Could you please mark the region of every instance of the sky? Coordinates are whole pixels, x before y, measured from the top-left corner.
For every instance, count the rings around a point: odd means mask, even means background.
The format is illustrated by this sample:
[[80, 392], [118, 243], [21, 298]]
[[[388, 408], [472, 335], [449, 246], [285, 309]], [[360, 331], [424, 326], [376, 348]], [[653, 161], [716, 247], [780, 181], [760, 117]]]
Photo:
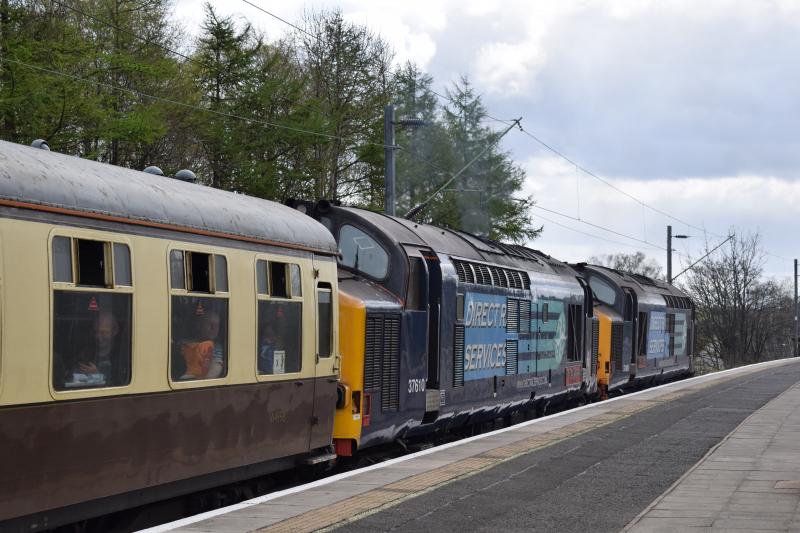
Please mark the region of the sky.
[[[791, 281], [792, 259], [800, 256], [797, 216], [800, 199], [800, 0], [509, 0], [492, 2], [473, 0], [339, 0], [247, 0], [285, 20], [299, 24], [306, 10], [339, 9], [347, 20], [368, 27], [392, 45], [397, 65], [411, 60], [434, 77], [434, 88], [441, 93], [463, 74], [469, 77], [491, 116], [505, 119], [522, 117], [522, 126], [530, 135], [514, 130], [503, 139], [502, 146], [527, 173], [523, 193], [535, 198], [534, 223], [544, 227], [543, 235], [529, 245], [565, 261], [582, 261], [603, 254], [644, 252], [663, 266], [666, 262], [666, 226], [671, 223], [674, 233], [690, 237], [674, 241], [673, 274], [678, 272], [730, 233], [759, 232], [765, 252], [765, 275]], [[211, 1], [220, 13], [246, 19], [274, 40], [293, 28], [239, 0]], [[197, 0], [176, 0], [175, 13], [191, 33], [202, 23], [202, 3]], [[568, 161], [543, 147], [531, 134], [566, 157]]]

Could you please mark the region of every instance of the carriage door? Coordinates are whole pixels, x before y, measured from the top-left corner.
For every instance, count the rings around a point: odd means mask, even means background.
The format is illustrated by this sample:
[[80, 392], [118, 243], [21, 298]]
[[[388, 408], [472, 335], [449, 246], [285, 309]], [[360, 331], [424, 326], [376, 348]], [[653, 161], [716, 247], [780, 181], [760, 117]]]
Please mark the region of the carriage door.
[[539, 304], [531, 302], [531, 315], [532, 319], [531, 334], [531, 350], [534, 358], [529, 372], [535, 373], [533, 374], [538, 376], [538, 361], [539, 357], [538, 348], [538, 341], [540, 333]]
[[596, 376], [598, 371], [598, 363], [599, 323], [594, 317], [593, 305], [594, 301], [593, 293], [585, 279], [577, 276], [577, 280], [584, 291], [582, 320], [584, 325], [583, 330], [583, 347], [584, 368], [588, 368], [591, 376]]
[[[337, 377], [335, 368], [338, 364], [337, 338], [334, 326], [338, 315], [336, 311], [337, 300], [333, 282], [322, 281], [331, 277], [321, 275], [315, 280], [313, 297], [316, 322], [315, 369], [313, 410], [311, 419], [310, 448], [313, 449], [329, 445], [332, 433], [334, 412], [337, 396]], [[335, 275], [335, 266], [326, 273]]]
[[[624, 311], [623, 315], [624, 323], [624, 333], [621, 359], [617, 372], [624, 372], [624, 365], [629, 365], [636, 362], [635, 344], [634, 340], [636, 337], [637, 299], [635, 294], [632, 289], [623, 286], [624, 296]], [[628, 372], [632, 372], [632, 367], [629, 367]]]
[[427, 271], [427, 278], [428, 288], [427, 292], [428, 300], [428, 344], [427, 348], [428, 356], [428, 375], [427, 388], [432, 389], [439, 389], [440, 379], [439, 336], [440, 313], [442, 286], [442, 279], [440, 266], [438, 258], [430, 251], [423, 251], [423, 257]]

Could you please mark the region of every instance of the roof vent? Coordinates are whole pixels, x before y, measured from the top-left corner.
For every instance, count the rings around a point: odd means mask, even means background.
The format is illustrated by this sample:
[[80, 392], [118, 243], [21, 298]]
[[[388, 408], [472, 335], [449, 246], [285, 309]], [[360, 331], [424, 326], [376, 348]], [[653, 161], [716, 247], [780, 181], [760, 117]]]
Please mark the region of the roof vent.
[[48, 151], [50, 151], [49, 145], [48, 144], [45, 140], [41, 139], [36, 139], [31, 143], [31, 147]]
[[164, 176], [163, 172], [159, 167], [155, 166], [147, 166], [143, 171], [143, 172], [159, 176]]
[[184, 182], [195, 183], [197, 182], [197, 178], [194, 172], [188, 169], [184, 169], [179, 171], [175, 174], [174, 178]]

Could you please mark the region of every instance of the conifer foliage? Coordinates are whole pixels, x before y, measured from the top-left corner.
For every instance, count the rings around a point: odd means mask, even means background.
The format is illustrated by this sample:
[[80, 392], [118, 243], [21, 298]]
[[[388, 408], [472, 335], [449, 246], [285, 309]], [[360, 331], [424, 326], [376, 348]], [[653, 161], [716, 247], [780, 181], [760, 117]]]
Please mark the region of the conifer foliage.
[[[26, 144], [43, 137], [55, 151], [132, 168], [158, 165], [168, 174], [190, 167], [206, 185], [280, 201], [290, 198], [327, 199], [378, 210], [384, 205], [383, 111], [388, 103], [397, 106], [397, 117], [423, 118], [427, 125], [413, 130], [397, 129], [398, 214], [423, 200], [498, 137], [497, 130], [486, 126], [486, 110], [466, 76], [453, 84], [444, 100], [432, 93], [433, 79], [411, 64], [396, 67], [389, 43], [366, 27], [346, 21], [339, 11], [308, 12], [298, 24], [299, 29], [280, 37], [261, 34], [245, 19], [222, 16], [211, 4], [204, 4], [204, 22], [194, 38], [172, 18], [172, 0], [0, 0], [0, 139]], [[528, 218], [531, 199], [519, 197], [525, 173], [495, 144], [421, 214], [419, 219], [502, 240], [522, 242], [537, 235]]]

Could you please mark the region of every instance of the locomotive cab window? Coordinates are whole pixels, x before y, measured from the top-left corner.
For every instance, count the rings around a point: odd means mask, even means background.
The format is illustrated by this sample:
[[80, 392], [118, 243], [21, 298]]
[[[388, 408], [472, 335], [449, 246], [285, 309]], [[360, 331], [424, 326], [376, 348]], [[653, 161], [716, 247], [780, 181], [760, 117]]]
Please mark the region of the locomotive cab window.
[[256, 264], [258, 311], [257, 370], [260, 375], [272, 375], [301, 372], [302, 364], [302, 294], [301, 273], [299, 265], [275, 261], [257, 260]]
[[221, 378], [227, 376], [228, 358], [228, 345], [229, 303], [227, 261], [224, 255], [184, 250], [171, 250], [169, 256], [171, 293], [171, 344], [170, 357], [171, 377], [173, 381], [186, 381]]
[[130, 249], [123, 243], [55, 236], [52, 241], [53, 342], [53, 389], [62, 391], [125, 386], [131, 381], [131, 346], [133, 286]]
[[613, 307], [616, 300], [616, 291], [610, 284], [596, 276], [590, 278], [590, 286], [596, 298], [601, 302]]
[[376, 279], [383, 279], [387, 276], [389, 259], [387, 253], [379, 243], [363, 231], [351, 225], [343, 225], [340, 230], [339, 237], [339, 245], [341, 252], [340, 264], [368, 275]]

